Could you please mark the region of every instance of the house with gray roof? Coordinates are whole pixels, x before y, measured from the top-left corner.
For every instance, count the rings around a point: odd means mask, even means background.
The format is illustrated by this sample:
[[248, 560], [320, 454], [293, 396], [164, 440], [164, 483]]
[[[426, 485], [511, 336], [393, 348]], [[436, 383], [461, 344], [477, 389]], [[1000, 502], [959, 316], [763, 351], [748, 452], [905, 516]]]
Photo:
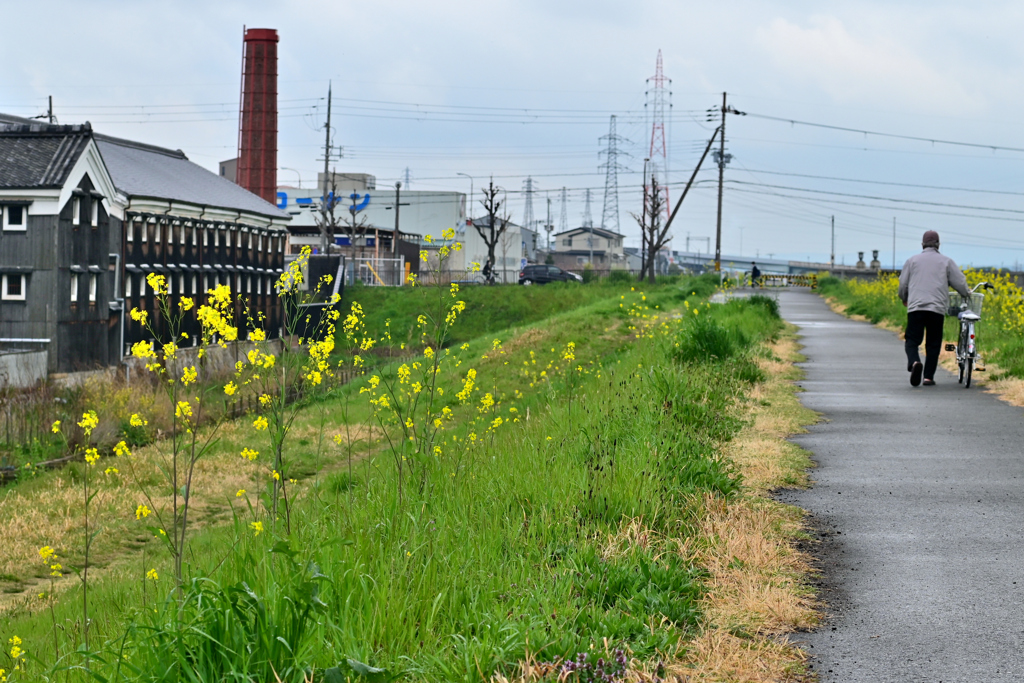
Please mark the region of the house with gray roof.
[[[267, 316], [267, 331], [276, 336], [284, 322], [272, 284], [283, 269], [289, 215], [242, 188], [189, 161], [184, 153], [95, 133], [90, 124], [57, 125], [0, 115], [0, 347], [46, 350], [49, 373], [91, 369], [118, 364], [134, 343], [150, 335], [124, 314], [134, 306], [155, 312], [155, 302], [144, 278], [151, 272], [166, 276], [172, 297], [201, 296], [216, 284], [228, 284], [237, 296], [236, 323], [244, 330], [243, 302]], [[194, 317], [184, 323], [191, 338], [199, 326]]]

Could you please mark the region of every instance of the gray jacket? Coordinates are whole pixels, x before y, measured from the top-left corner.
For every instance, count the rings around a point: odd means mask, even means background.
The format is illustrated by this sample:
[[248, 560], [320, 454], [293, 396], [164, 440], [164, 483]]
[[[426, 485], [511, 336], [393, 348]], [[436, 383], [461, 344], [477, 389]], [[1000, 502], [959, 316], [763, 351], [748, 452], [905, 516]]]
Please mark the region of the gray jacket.
[[907, 305], [908, 312], [921, 311], [930, 311], [942, 314], [946, 313], [948, 298], [948, 291], [951, 287], [964, 296], [969, 295], [966, 278], [952, 259], [939, 253], [936, 247], [927, 247], [920, 253], [907, 260], [900, 275], [898, 294], [901, 301]]

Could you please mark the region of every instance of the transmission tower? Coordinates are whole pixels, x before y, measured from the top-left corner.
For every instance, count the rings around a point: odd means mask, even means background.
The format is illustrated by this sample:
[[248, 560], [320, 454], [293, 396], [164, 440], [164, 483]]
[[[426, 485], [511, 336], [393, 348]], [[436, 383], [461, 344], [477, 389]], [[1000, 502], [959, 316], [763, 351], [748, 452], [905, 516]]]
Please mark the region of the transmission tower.
[[406, 167], [404, 171], [404, 187], [408, 190], [411, 186], [411, 172], [409, 167]]
[[561, 205], [559, 229], [560, 232], [564, 232], [568, 230], [567, 205], [567, 188], [563, 187], [561, 191]]
[[593, 222], [591, 214], [591, 191], [588, 187], [585, 192], [585, 206], [583, 216], [583, 220], [582, 227], [593, 228]]
[[665, 130], [665, 111], [666, 105], [671, 108], [670, 98], [671, 92], [665, 89], [666, 80], [671, 86], [671, 79], [665, 78], [663, 71], [662, 51], [658, 50], [655, 75], [646, 81], [648, 88], [646, 95], [645, 109], [651, 121], [651, 138], [649, 152], [648, 172], [644, 179], [645, 197], [649, 197], [651, 178], [654, 177], [657, 181], [659, 192], [663, 194], [663, 221], [668, 219], [670, 207], [668, 191], [668, 146]]
[[533, 198], [534, 185], [532, 177], [527, 177], [524, 182], [525, 198], [525, 206], [523, 218], [523, 226], [531, 230], [534, 229], [533, 222], [534, 224]]
[[607, 147], [598, 154], [605, 157], [605, 162], [599, 165], [599, 169], [605, 169], [606, 175], [601, 227], [608, 229], [614, 229], [617, 233], [620, 229], [619, 216], [617, 172], [626, 168], [618, 163], [618, 154], [629, 154], [619, 149], [620, 143], [630, 142], [616, 133], [616, 116], [611, 114], [609, 133], [599, 138], [599, 142], [607, 142]]

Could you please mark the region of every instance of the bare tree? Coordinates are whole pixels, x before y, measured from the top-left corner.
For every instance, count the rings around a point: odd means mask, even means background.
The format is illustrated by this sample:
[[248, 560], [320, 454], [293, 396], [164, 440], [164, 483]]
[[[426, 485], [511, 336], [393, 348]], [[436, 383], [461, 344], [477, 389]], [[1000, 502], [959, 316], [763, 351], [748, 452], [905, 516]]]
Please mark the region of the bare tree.
[[656, 177], [652, 175], [650, 189], [645, 186], [644, 195], [644, 210], [641, 216], [632, 214], [641, 229], [643, 244], [644, 259], [641, 268], [639, 280], [643, 281], [645, 277], [653, 284], [655, 280], [655, 265], [658, 252], [669, 242], [668, 225], [662, 225], [665, 209], [665, 197], [658, 185]]
[[332, 172], [329, 179], [325, 178], [324, 191], [321, 203], [321, 213], [315, 220], [320, 233], [321, 253], [327, 254], [339, 223], [336, 213], [337, 206], [340, 202], [337, 191], [336, 174]]
[[504, 191], [499, 187], [495, 186], [492, 178], [487, 188], [483, 190], [484, 197], [482, 204], [487, 216], [487, 226], [482, 226], [474, 222], [474, 227], [487, 246], [489, 260], [492, 270], [495, 266], [495, 250], [510, 221], [510, 217], [504, 208], [504, 202], [498, 199], [498, 194]]

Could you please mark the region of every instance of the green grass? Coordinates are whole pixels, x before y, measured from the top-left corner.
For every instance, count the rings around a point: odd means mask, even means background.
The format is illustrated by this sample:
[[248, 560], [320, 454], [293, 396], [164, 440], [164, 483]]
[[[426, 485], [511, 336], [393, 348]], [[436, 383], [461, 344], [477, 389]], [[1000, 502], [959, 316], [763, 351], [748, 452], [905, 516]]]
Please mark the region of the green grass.
[[[605, 279], [582, 285], [578, 283], [552, 283], [541, 286], [526, 287], [517, 285], [489, 286], [462, 286], [459, 297], [467, 303], [467, 309], [449, 340], [458, 344], [505, 329], [535, 322], [598, 302], [616, 298], [633, 290], [654, 293], [669, 289], [674, 292], [687, 288], [707, 297], [715, 287], [715, 278], [661, 278], [653, 285], [619, 277]], [[427, 286], [395, 288], [351, 286], [346, 289], [339, 309], [347, 312], [353, 301], [359, 301], [366, 314], [366, 323], [369, 329], [382, 331], [389, 320], [394, 344], [417, 344], [416, 317], [422, 313], [430, 314], [436, 306], [436, 294], [434, 288]]]
[[[0, 637], [20, 636], [34, 658], [22, 680], [234, 681], [301, 680], [307, 671], [337, 668], [337, 675], [383, 680], [398, 674], [410, 680], [483, 681], [496, 672], [512, 673], [525, 656], [552, 662], [584, 651], [602, 655], [604, 639], [646, 661], [680, 656], [687, 636], [699, 628], [703, 570], [680, 552], [678, 542], [692, 535], [701, 494], [733, 495], [740, 482], [718, 450], [741, 426], [730, 407], [757, 376], [748, 370], [758, 342], [777, 333], [782, 324], [764, 302], [739, 300], [705, 309], [632, 341], [623, 302], [640, 307], [639, 293], [625, 292], [546, 319], [539, 325], [500, 335], [506, 351], [488, 353], [493, 333], [471, 342], [465, 365], [479, 369], [482, 390], [493, 392], [508, 422], [457, 461], [438, 459], [420, 491], [411, 487], [398, 499], [395, 469], [385, 449], [355, 464], [351, 476], [339, 454], [295, 506], [291, 536], [280, 527], [256, 536], [249, 527], [250, 510], [235, 503], [233, 524], [209, 527], [195, 534], [181, 609], [171, 600], [170, 570], [153, 556], [128, 558], [91, 583], [93, 656], [86, 675], [80, 644], [79, 588], [67, 589], [54, 604], [62, 661], [55, 665], [53, 625], [43, 603], [28, 603], [0, 620]], [[689, 282], [648, 295], [648, 307], [691, 301], [702, 282]], [[456, 409], [456, 429], [479, 430], [494, 414], [480, 415], [475, 405]], [[723, 335], [731, 340], [730, 354], [679, 356], [681, 344], [712, 348]], [[623, 532], [633, 523], [649, 532], [650, 544], [629, 544]], [[368, 415], [359, 382], [350, 387], [357, 422]], [[567, 342], [576, 342], [576, 370], [569, 370], [562, 357]], [[343, 399], [336, 396], [323, 406], [335, 417]], [[320, 406], [311, 405], [302, 419], [318, 421]], [[163, 578], [147, 582], [142, 575], [152, 565]], [[376, 674], [361, 663], [387, 670]]]

